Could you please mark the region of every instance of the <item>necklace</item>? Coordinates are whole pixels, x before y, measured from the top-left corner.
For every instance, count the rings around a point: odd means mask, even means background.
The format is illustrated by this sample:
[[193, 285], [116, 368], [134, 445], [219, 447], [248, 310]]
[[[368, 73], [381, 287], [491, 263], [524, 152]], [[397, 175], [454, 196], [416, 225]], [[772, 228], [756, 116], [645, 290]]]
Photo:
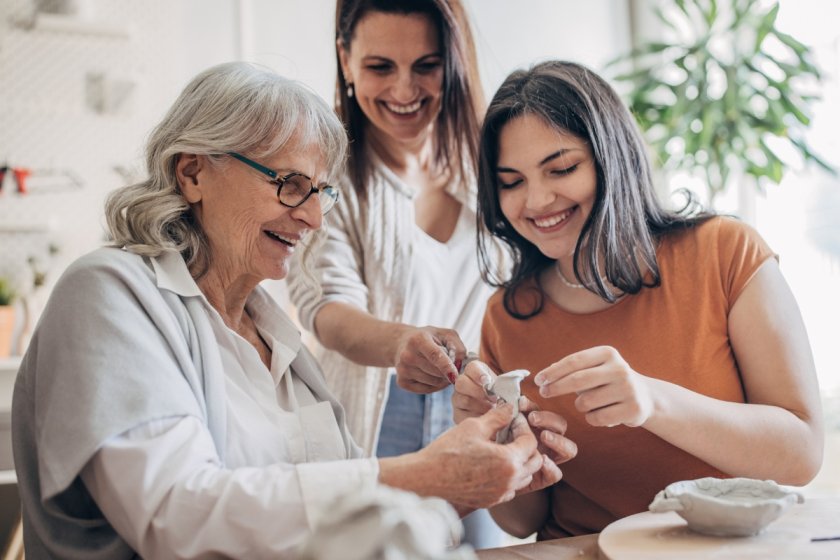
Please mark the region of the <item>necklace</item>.
[[[555, 264], [554, 269], [556, 273], [564, 285], [570, 288], [577, 289], [583, 289], [587, 287], [583, 284], [579, 283], [575, 283], [568, 280], [562, 272], [559, 265], [559, 261], [556, 261]], [[606, 284], [608, 281], [604, 276], [600, 275], [601, 281]]]

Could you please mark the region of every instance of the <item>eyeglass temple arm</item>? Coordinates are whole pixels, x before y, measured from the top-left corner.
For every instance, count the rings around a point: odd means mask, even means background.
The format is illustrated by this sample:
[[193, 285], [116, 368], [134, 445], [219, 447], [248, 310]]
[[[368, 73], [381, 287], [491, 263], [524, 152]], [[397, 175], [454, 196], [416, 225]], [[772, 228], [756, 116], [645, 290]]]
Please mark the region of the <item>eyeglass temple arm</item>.
[[235, 158], [249, 166], [267, 175], [273, 179], [279, 178], [277, 172], [256, 162], [245, 157], [235, 152], [228, 152], [227, 154]]

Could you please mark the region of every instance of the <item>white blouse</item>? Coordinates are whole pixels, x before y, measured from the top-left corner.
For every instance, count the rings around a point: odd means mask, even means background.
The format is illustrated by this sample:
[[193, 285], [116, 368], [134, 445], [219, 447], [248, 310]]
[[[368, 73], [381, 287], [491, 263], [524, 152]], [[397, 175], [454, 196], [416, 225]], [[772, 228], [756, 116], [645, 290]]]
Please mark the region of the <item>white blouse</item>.
[[[274, 303], [261, 301], [262, 293], [255, 293], [246, 306], [272, 353], [271, 369], [266, 368], [254, 347], [224, 324], [219, 314], [204, 300], [217, 341], [225, 373], [226, 411], [226, 444], [223, 466], [207, 427], [194, 416], [162, 418], [139, 425], [107, 441], [80, 473], [86, 487], [113, 527], [141, 557], [153, 558], [189, 558], [209, 555], [242, 558], [270, 558], [292, 553], [314, 527], [320, 516], [340, 494], [370, 490], [379, 478], [376, 459], [346, 459], [346, 448], [330, 402], [318, 402], [310, 389], [289, 367], [301, 347], [300, 334]], [[166, 270], [166, 261], [154, 261], [157, 276], [178, 273]], [[168, 283], [177, 287], [184, 277]], [[183, 291], [194, 291], [194, 284]]]

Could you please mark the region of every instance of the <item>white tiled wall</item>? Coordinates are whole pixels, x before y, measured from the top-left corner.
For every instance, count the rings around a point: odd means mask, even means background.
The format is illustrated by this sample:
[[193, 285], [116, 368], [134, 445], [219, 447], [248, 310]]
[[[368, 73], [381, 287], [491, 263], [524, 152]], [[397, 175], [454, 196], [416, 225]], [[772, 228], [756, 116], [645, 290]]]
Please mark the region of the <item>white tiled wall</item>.
[[[32, 271], [26, 260], [33, 256], [39, 269], [49, 270], [46, 288], [32, 295], [36, 314], [53, 281], [69, 262], [103, 242], [102, 207], [107, 192], [126, 183], [125, 173], [142, 176], [142, 147], [147, 134], [187, 80], [209, 64], [234, 58], [232, 14], [235, 0], [88, 0], [68, 3], [84, 5], [83, 15], [36, 14], [34, 0], [3, 0], [0, 4], [0, 164], [31, 169], [28, 194], [16, 193], [16, 183], [8, 172], [0, 195], [0, 273], [14, 276], [21, 290], [31, 289]], [[221, 20], [218, 28], [203, 25], [202, 7]], [[54, 257], [47, 254], [50, 243], [60, 250]]]

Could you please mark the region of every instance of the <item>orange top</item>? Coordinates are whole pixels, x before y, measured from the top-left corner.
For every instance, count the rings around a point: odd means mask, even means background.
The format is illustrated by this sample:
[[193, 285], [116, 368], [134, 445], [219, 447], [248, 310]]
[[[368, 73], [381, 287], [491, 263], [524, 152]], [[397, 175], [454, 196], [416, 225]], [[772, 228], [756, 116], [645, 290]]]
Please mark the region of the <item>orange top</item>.
[[708, 476], [727, 476], [706, 463], [668, 443], [643, 428], [590, 426], [574, 407], [575, 394], [547, 400], [540, 397], [533, 381], [534, 374], [569, 354], [599, 345], [614, 346], [634, 370], [725, 401], [742, 402], [746, 401], [736, 361], [728, 336], [727, 317], [740, 293], [766, 259], [775, 255], [752, 228], [731, 218], [716, 217], [692, 228], [670, 234], [660, 241], [657, 253], [662, 285], [627, 296], [605, 310], [589, 314], [574, 314], [563, 310], [546, 297], [543, 311], [526, 321], [513, 318], [505, 312], [500, 291], [491, 298], [483, 322], [481, 347], [482, 357], [496, 372], [524, 368], [533, 373], [522, 382], [523, 393], [541, 408], [561, 413], [568, 422], [567, 436], [578, 444], [578, 457], [562, 465], [563, 479], [550, 490], [552, 515], [538, 534], [540, 540], [597, 532], [616, 519], [646, 510], [656, 493], [672, 482]]

